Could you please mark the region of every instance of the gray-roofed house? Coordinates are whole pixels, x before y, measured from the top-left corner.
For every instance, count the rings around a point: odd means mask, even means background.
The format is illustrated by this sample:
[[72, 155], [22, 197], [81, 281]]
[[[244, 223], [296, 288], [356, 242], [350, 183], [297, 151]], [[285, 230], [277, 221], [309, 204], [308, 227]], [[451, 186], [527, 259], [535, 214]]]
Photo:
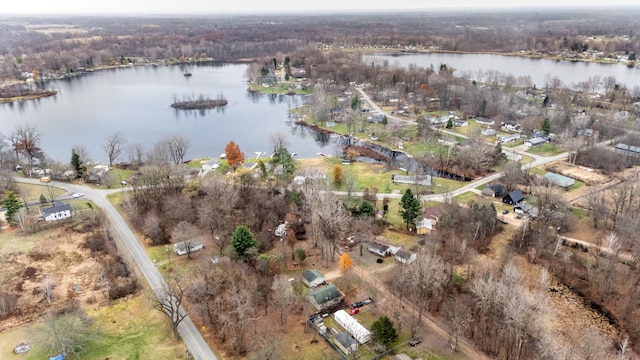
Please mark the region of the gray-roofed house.
[[415, 261], [416, 257], [416, 253], [411, 253], [403, 249], [399, 249], [394, 256], [395, 260], [403, 264], [409, 264], [414, 261]]
[[518, 204], [524, 200], [524, 196], [520, 189], [516, 189], [507, 195], [503, 197], [502, 201], [507, 204], [514, 205]]
[[400, 354], [398, 354], [393, 357], [392, 360], [412, 360], [412, 359], [409, 355], [402, 353]]
[[327, 309], [332, 307], [340, 303], [344, 298], [344, 296], [333, 283], [327, 285], [321, 286], [311, 290], [308, 292], [307, 297], [311, 303], [316, 309], [321, 310]]
[[358, 347], [357, 342], [352, 336], [345, 332], [340, 332], [334, 336], [333, 340], [335, 344], [344, 354], [349, 355], [358, 351]]
[[550, 172], [547, 172], [543, 177], [555, 185], [565, 188], [567, 188], [575, 184], [575, 180], [571, 178], [558, 174]]
[[69, 204], [67, 204], [56, 202], [53, 207], [45, 208], [41, 208], [41, 213], [43, 217], [46, 221], [56, 221], [65, 219], [70, 218], [73, 214], [74, 208]]
[[627, 155], [638, 157], [640, 157], [640, 147], [636, 146], [629, 145], [621, 143], [619, 143], [615, 145], [615, 152]]
[[537, 137], [529, 139], [528, 139], [524, 141], [524, 145], [531, 147], [533, 147], [541, 145], [547, 142], [546, 140], [541, 137]]
[[389, 245], [383, 243], [376, 240], [373, 240], [367, 243], [367, 250], [377, 255], [384, 257], [388, 255], [389, 249]]
[[302, 282], [306, 285], [311, 288], [314, 288], [324, 283], [325, 283], [325, 277], [318, 270], [314, 269], [308, 269], [303, 272], [301, 276], [302, 276]]

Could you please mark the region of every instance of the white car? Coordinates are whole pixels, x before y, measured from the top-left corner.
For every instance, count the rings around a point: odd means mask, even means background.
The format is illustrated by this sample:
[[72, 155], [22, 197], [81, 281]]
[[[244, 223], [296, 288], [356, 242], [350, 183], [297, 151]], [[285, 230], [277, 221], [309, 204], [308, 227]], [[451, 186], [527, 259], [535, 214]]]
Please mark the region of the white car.
[[72, 198], [79, 198], [83, 196], [83, 193], [74, 193], [73, 195], [72, 193]]

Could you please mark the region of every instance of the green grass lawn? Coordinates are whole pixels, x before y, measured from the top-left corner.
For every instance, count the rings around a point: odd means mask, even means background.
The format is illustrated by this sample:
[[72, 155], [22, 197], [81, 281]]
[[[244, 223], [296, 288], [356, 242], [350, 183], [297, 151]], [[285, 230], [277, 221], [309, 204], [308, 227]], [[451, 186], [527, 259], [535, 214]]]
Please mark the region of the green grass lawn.
[[24, 200], [23, 196], [26, 196], [27, 202], [39, 201], [41, 195], [44, 195], [47, 199], [51, 199], [51, 194], [55, 198], [60, 196], [66, 192], [64, 190], [53, 186], [42, 185], [38, 185], [22, 183], [16, 183], [19, 190], [18, 198], [22, 201]]
[[530, 153], [543, 156], [552, 156], [560, 154], [564, 152], [565, 150], [554, 143], [546, 143], [541, 145], [530, 148], [527, 152]]
[[[133, 298], [115, 302], [110, 305], [93, 310], [89, 310], [87, 315], [94, 320], [89, 331], [90, 339], [85, 345], [85, 351], [79, 358], [86, 359], [108, 359], [112, 360], [147, 359], [179, 359], [185, 354], [185, 347], [180, 342], [173, 339], [169, 323], [165, 316], [159, 312], [152, 309], [148, 300], [143, 294]], [[31, 351], [15, 358], [39, 360], [58, 355], [51, 352], [44, 340], [50, 330], [44, 322], [28, 324], [13, 330], [0, 334], [0, 354], [10, 354], [15, 346], [22, 341], [32, 345]]]
[[459, 204], [466, 204], [470, 202], [471, 201], [478, 202], [482, 200], [483, 198], [482, 196], [475, 193], [471, 191], [468, 191], [464, 193], [459, 195], [454, 198]]
[[576, 190], [581, 188], [585, 185], [584, 183], [577, 180], [576, 180], [574, 184], [567, 188], [568, 191], [571, 191]]
[[547, 171], [539, 168], [532, 168], [528, 170], [530, 173], [538, 175], [543, 176], [547, 173]]

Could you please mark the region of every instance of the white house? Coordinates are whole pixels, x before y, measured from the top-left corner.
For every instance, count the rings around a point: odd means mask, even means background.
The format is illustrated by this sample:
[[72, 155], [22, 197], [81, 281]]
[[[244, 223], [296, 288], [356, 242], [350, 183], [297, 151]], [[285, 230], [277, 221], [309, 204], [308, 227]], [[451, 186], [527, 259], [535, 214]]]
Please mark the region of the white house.
[[73, 208], [70, 204], [56, 203], [53, 207], [46, 208], [42, 208], [41, 213], [46, 221], [56, 221], [66, 219], [71, 217], [73, 213]]
[[498, 135], [497, 137], [499, 142], [503, 143], [515, 141], [519, 139], [520, 139], [521, 135], [519, 134], [514, 134], [505, 136], [501, 135]]
[[389, 245], [375, 240], [373, 240], [367, 243], [367, 250], [377, 255], [384, 257], [388, 255], [389, 253]]
[[540, 137], [536, 137], [534, 138], [528, 139], [524, 141], [524, 145], [529, 146], [527, 147], [532, 147], [541, 145], [547, 142], [546, 140]]
[[356, 340], [351, 336], [345, 332], [341, 332], [336, 334], [333, 339], [335, 344], [344, 354], [349, 355], [358, 351], [358, 346]]
[[216, 169], [219, 167], [219, 163], [217, 159], [212, 159], [202, 164], [202, 167], [201, 167], [203, 171], [207, 171], [209, 170]]
[[489, 136], [496, 135], [496, 131], [493, 129], [489, 128], [481, 131], [481, 134], [485, 136]]
[[[185, 241], [174, 244], [173, 249], [174, 253], [179, 256], [184, 255], [185, 255], [189, 252], [194, 252], [203, 249], [204, 247], [203, 243], [199, 241], [191, 240], [187, 240], [189, 241]], [[189, 249], [187, 249], [187, 246], [189, 246]]]
[[371, 340], [371, 333], [353, 317], [343, 310], [337, 310], [333, 316], [335, 321], [341, 326], [357, 341], [361, 344], [363, 344]]
[[495, 121], [487, 118], [481, 117], [476, 117], [474, 121], [478, 124], [489, 126], [493, 126], [495, 125]]

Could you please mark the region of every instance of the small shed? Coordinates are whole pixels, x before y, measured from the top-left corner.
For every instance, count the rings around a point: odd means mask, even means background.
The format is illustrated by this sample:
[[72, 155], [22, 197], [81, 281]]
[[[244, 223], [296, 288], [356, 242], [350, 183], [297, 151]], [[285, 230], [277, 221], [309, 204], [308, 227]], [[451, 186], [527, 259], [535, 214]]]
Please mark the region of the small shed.
[[303, 272], [301, 276], [302, 278], [302, 282], [310, 288], [314, 288], [325, 283], [325, 279], [324, 275], [317, 270], [315, 269], [308, 269]]
[[531, 147], [533, 147], [541, 145], [547, 142], [546, 140], [541, 137], [533, 137], [535, 138], [528, 139], [524, 141], [524, 145]]
[[575, 179], [570, 178], [556, 173], [548, 172], [543, 177], [555, 185], [565, 188], [567, 188], [575, 184]]
[[524, 199], [524, 195], [521, 190], [517, 189], [507, 195], [503, 197], [502, 202], [511, 205], [515, 205], [523, 201]]
[[394, 259], [399, 262], [403, 264], [409, 264], [414, 261], [415, 261], [416, 257], [416, 253], [411, 253], [403, 249], [401, 249], [394, 255]]
[[311, 304], [319, 310], [323, 310], [334, 306], [340, 303], [344, 298], [344, 296], [333, 283], [327, 285], [321, 286], [311, 290], [308, 292], [307, 297]]
[[344, 354], [349, 355], [358, 351], [358, 345], [356, 340], [346, 332], [340, 332], [334, 336], [333, 340], [335, 344]]

